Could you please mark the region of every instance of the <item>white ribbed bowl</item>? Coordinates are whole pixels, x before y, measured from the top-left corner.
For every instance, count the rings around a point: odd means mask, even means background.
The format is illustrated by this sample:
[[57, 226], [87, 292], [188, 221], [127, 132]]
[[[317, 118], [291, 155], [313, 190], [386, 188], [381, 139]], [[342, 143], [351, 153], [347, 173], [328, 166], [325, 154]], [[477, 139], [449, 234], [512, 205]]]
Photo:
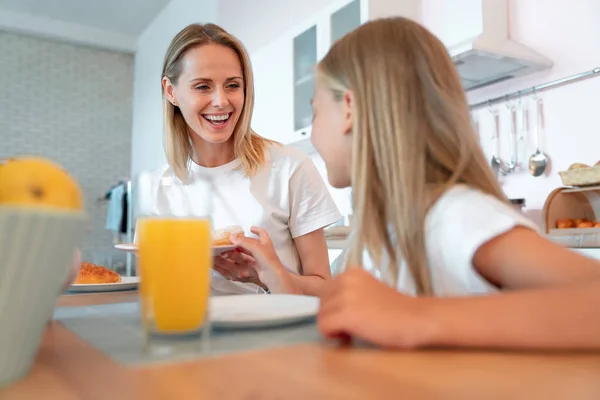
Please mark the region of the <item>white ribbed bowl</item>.
[[45, 326], [51, 318], [55, 304], [69, 271], [75, 249], [79, 244], [87, 225], [87, 219], [83, 213], [12, 207], [0, 207], [0, 387], [10, 384], [26, 375], [31, 367], [37, 353]]

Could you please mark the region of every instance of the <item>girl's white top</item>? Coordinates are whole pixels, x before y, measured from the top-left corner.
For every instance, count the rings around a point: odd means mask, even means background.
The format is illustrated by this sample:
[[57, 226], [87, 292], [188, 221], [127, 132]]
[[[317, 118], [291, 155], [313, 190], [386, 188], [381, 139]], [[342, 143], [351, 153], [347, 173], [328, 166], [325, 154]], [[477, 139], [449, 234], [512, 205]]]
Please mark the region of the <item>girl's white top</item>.
[[[168, 165], [153, 173], [150, 180], [151, 200], [148, 205], [150, 214], [179, 216], [192, 215], [203, 216], [210, 206], [214, 230], [234, 225], [242, 226], [247, 236], [255, 237], [250, 231], [250, 226], [257, 226], [266, 230], [284, 267], [294, 273], [301, 273], [301, 264], [293, 239], [335, 223], [342, 218], [321, 176], [309, 156], [297, 149], [287, 146], [272, 145], [268, 149], [265, 163], [252, 178], [245, 177], [243, 171], [238, 169], [239, 161], [235, 160], [225, 165], [213, 168], [207, 168], [191, 163], [192, 184], [182, 186]], [[212, 283], [213, 293], [253, 293], [260, 292], [255, 284], [228, 281], [213, 270]], [[211, 193], [206, 178], [211, 181], [217, 193]]]
[[[432, 207], [426, 216], [425, 231], [426, 255], [434, 292], [438, 296], [456, 296], [496, 293], [499, 289], [490, 283], [477, 272], [473, 264], [473, 256], [480, 246], [518, 226], [523, 226], [539, 232], [539, 227], [523, 214], [494, 197], [465, 185], [456, 185], [444, 193]], [[403, 260], [400, 266], [397, 288], [402, 293], [412, 295], [416, 293], [414, 282]], [[381, 274], [373, 270], [373, 264], [365, 250], [364, 259], [364, 267], [381, 279]]]

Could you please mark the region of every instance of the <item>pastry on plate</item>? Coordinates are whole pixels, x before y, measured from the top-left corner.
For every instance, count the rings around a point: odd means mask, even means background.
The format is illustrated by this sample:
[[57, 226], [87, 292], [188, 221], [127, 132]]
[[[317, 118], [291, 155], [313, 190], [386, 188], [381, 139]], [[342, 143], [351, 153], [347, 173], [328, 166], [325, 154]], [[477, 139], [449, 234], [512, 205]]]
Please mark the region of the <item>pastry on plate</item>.
[[224, 246], [233, 245], [230, 239], [231, 234], [235, 234], [244, 235], [244, 231], [242, 227], [238, 226], [233, 226], [224, 228], [213, 231], [213, 246], [215, 247], [220, 246]]
[[116, 272], [109, 269], [105, 267], [86, 262], [82, 262], [79, 272], [74, 284], [96, 284], [117, 283], [121, 281], [120, 275]]
[[576, 227], [576, 224], [574, 220], [570, 219], [558, 219], [556, 223], [557, 228], [560, 229], [572, 228]]

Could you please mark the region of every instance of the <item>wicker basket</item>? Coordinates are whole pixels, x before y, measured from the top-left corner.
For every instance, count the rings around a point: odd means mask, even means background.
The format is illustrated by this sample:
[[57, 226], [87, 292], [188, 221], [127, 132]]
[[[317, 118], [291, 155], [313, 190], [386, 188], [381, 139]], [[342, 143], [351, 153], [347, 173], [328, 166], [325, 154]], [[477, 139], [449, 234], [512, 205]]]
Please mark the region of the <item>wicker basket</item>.
[[543, 227], [546, 234], [550, 239], [567, 247], [578, 248], [600, 248], [600, 228], [566, 228], [560, 229], [556, 226], [558, 221], [564, 219], [570, 219], [574, 220], [579, 219], [593, 221], [600, 221], [600, 186], [592, 186], [583, 188], [557, 188], [547, 197], [543, 209]]
[[596, 185], [600, 184], [600, 166], [596, 166], [587, 168], [578, 168], [566, 171], [559, 172], [563, 185], [568, 186], [585, 186]]

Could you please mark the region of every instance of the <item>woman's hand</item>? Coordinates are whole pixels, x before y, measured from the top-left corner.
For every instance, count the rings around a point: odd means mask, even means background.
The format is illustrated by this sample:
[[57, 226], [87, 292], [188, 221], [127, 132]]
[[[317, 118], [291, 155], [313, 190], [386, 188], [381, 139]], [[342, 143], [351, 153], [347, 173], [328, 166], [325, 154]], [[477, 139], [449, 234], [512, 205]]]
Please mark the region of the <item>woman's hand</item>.
[[[243, 260], [248, 264], [246, 265], [255, 271], [251, 272], [246, 268], [238, 268], [237, 272], [253, 278], [255, 273], [259, 281], [265, 285], [273, 293], [299, 293], [298, 289], [292, 281], [288, 271], [284, 268], [279, 259], [269, 236], [265, 230], [257, 227], [252, 227], [251, 232], [257, 235], [258, 239], [235, 235], [232, 235], [230, 239], [234, 245], [239, 246], [241, 251], [235, 260]], [[229, 271], [242, 265], [234, 266], [228, 265]], [[227, 266], [220, 263], [219, 268], [224, 268]]]
[[394, 348], [414, 348], [420, 346], [427, 328], [425, 317], [422, 312], [422, 307], [427, 300], [403, 295], [392, 288], [379, 281], [370, 274], [361, 268], [352, 268], [327, 283], [322, 292], [318, 317], [318, 328], [325, 337], [330, 338], [354, 337], [380, 346]]
[[259, 280], [257, 270], [256, 260], [251, 256], [245, 253], [240, 248], [220, 254], [214, 257], [213, 262], [214, 269], [224, 277], [229, 280], [256, 284], [264, 288], [264, 284]]

